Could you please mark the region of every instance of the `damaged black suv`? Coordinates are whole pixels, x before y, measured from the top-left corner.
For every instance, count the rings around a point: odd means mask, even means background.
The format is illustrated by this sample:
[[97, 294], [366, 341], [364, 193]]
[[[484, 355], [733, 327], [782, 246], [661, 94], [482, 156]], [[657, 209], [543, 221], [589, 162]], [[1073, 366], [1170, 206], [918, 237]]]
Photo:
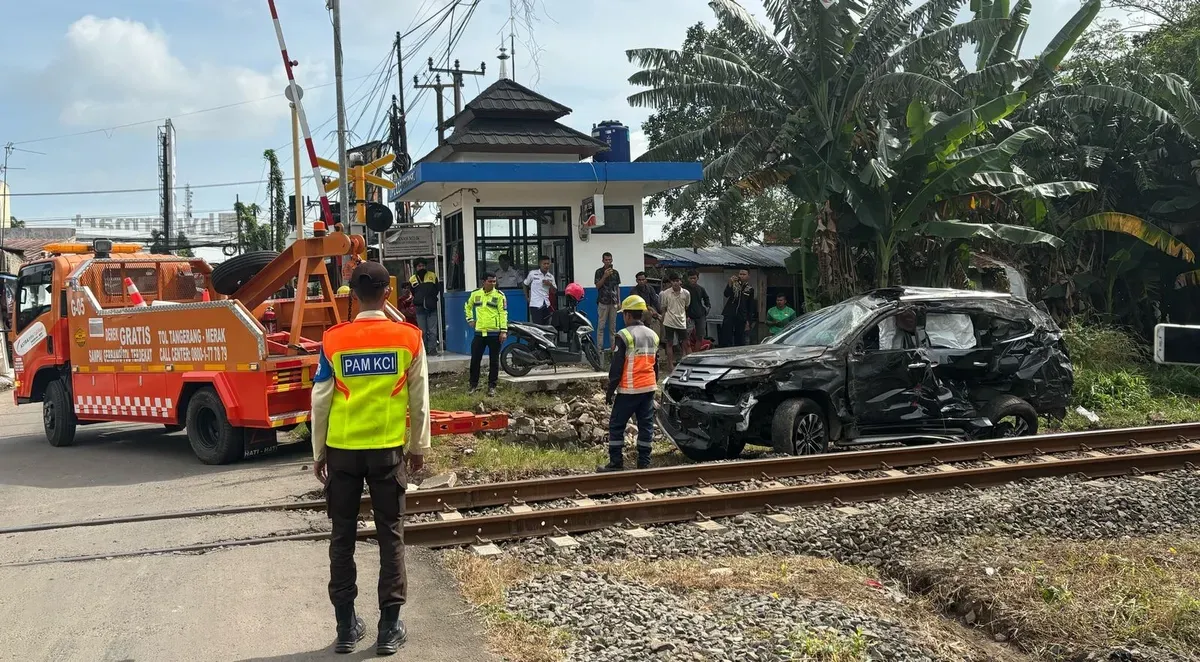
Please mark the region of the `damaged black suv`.
[[827, 451], [831, 445], [948, 441], [1035, 434], [1039, 415], [1064, 416], [1073, 387], [1073, 370], [1060, 330], [1051, 317], [1026, 300], [1006, 293], [903, 287], [879, 289], [803, 316], [758, 346], [713, 349], [685, 357], [667, 380], [659, 412], [660, 425], [686, 456], [696, 461], [738, 457], [747, 443], [765, 445], [787, 454], [813, 454]]

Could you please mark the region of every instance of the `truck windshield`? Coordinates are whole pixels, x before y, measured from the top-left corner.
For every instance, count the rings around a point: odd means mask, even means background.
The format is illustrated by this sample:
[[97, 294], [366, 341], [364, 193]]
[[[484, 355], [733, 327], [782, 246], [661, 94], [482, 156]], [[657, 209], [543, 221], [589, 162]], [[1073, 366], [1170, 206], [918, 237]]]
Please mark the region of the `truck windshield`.
[[803, 315], [787, 326], [783, 331], [763, 342], [796, 346], [832, 346], [838, 344], [855, 331], [859, 324], [871, 314], [871, 309], [857, 300], [850, 300]]
[[41, 315], [51, 309], [52, 302], [53, 267], [51, 263], [31, 265], [21, 270], [18, 277], [17, 288], [18, 307], [15, 331], [19, 333]]

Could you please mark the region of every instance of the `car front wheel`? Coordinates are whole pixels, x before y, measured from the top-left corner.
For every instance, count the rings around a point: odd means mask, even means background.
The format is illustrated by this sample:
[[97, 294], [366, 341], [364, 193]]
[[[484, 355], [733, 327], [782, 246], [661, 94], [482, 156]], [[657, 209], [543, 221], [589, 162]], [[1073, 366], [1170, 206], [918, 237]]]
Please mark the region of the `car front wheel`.
[[829, 443], [829, 432], [825, 414], [819, 404], [808, 398], [794, 398], [784, 402], [777, 408], [772, 420], [771, 433], [772, 445], [776, 452], [794, 455], [811, 455], [827, 452]]
[[985, 408], [984, 413], [993, 425], [989, 437], [994, 438], [1008, 438], [1037, 435], [1039, 424], [1037, 413], [1029, 403], [1019, 397], [1008, 395], [1003, 395], [995, 398]]

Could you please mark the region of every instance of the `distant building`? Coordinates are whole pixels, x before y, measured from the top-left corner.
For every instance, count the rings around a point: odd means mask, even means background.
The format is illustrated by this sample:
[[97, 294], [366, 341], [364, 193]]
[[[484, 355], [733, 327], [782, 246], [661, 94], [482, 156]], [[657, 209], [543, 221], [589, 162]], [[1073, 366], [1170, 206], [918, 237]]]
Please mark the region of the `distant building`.
[[41, 228], [33, 229], [4, 227], [3, 241], [0, 245], [0, 272], [15, 274], [23, 263], [42, 256], [44, 245], [57, 242], [72, 241], [75, 237], [75, 230], [70, 228]]

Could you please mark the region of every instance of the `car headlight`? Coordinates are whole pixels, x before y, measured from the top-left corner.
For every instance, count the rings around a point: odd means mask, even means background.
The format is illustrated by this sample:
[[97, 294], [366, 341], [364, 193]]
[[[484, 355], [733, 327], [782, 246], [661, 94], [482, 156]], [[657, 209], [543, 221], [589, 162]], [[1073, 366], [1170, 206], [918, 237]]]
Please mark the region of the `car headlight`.
[[768, 376], [772, 372], [771, 368], [732, 368], [721, 378], [724, 380], [739, 380], [758, 379]]

